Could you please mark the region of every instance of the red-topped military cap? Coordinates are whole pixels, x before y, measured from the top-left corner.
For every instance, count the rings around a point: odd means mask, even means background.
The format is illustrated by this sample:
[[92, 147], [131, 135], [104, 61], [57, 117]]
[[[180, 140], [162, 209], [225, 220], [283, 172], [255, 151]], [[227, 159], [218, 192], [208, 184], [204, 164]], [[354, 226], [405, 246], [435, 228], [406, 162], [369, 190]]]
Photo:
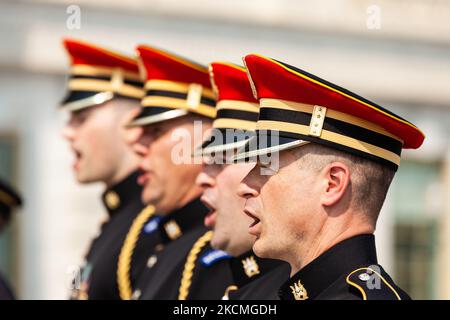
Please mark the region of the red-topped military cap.
[[143, 73], [145, 73], [145, 97], [141, 100], [142, 109], [139, 115], [132, 121], [131, 126], [142, 126], [179, 117], [186, 115], [190, 112], [210, 118], [215, 118], [215, 96], [211, 86], [207, 67], [201, 65], [171, 53], [147, 46], [137, 46], [137, 51], [143, 66]]
[[143, 82], [140, 75], [137, 59], [123, 55], [119, 53], [77, 40], [69, 39], [64, 39], [63, 43], [71, 61], [71, 67], [69, 74], [68, 87], [69, 91], [67, 96], [60, 107], [73, 111], [103, 103], [117, 97], [137, 99], [141, 99], [143, 95]]
[[[246, 156], [261, 154], [293, 148], [308, 142], [321, 144], [373, 160], [397, 169], [400, 162], [401, 148], [419, 148], [424, 139], [424, 134], [413, 124], [378, 105], [347, 90], [290, 65], [259, 55], [252, 54], [245, 57], [244, 61], [248, 71], [254, 93], [260, 102], [260, 114], [257, 124], [257, 130], [258, 140], [265, 142], [265, 147], [258, 141], [256, 150], [250, 150]], [[278, 139], [268, 138], [275, 133]], [[243, 158], [244, 151], [238, 158]]]
[[217, 96], [216, 108], [217, 112], [216, 117], [213, 123], [213, 131], [211, 135], [203, 144], [197, 152], [205, 154], [236, 148], [243, 145], [247, 139], [253, 135], [258, 117], [259, 105], [258, 101], [254, 98], [245, 68], [233, 64], [221, 62], [215, 62], [210, 64], [209, 68], [211, 81], [213, 88]]

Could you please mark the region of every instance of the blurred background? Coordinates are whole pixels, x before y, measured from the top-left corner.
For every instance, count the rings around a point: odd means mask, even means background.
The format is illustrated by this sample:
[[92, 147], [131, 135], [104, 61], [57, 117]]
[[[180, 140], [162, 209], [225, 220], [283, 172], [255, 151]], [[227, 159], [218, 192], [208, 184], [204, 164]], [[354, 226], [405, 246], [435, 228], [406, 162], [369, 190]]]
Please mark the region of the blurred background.
[[225, 60], [241, 64], [241, 57], [248, 53], [257, 52], [299, 67], [353, 91], [386, 107], [416, 124], [428, 136], [420, 150], [406, 151], [384, 207], [376, 234], [380, 261], [397, 282], [415, 299], [450, 299], [450, 124], [450, 0], [335, 0], [331, 1], [273, 0], [101, 0], [93, 1], [21, 0], [0, 0], [0, 175], [21, 190], [26, 202], [6, 232], [0, 236], [0, 270], [10, 279], [19, 297], [25, 299], [66, 299], [74, 267], [81, 262], [88, 245], [106, 216], [100, 201], [101, 185], [80, 186], [75, 183], [70, 166], [72, 154], [59, 133], [67, 116], [56, 109], [65, 92], [65, 74], [69, 65], [60, 41], [63, 36], [79, 38], [132, 54], [136, 44], [154, 45], [180, 54], [205, 64], [214, 60]]

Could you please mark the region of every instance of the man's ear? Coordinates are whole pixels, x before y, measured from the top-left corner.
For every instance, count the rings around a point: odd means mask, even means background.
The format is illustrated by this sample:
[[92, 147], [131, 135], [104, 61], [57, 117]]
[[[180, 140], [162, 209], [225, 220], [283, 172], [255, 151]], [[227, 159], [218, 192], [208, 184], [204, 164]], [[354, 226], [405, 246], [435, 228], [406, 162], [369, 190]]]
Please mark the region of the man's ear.
[[322, 171], [323, 177], [325, 181], [325, 191], [322, 195], [321, 200], [323, 206], [331, 206], [335, 205], [340, 202], [348, 188], [350, 183], [350, 171], [347, 165], [341, 162], [333, 162], [325, 167]]
[[123, 132], [124, 139], [128, 144], [132, 144], [138, 140], [143, 131], [142, 127], [127, 127], [128, 124], [139, 114], [140, 110], [140, 108], [133, 108], [125, 113], [120, 122], [120, 127]]

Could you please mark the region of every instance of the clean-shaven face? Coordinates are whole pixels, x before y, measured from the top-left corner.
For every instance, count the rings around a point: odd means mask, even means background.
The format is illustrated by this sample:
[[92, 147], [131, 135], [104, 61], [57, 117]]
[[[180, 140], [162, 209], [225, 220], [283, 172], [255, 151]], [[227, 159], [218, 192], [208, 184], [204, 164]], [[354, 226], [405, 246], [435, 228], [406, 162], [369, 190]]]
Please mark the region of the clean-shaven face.
[[205, 225], [215, 231], [212, 239], [211, 244], [215, 249], [223, 250], [234, 256], [239, 255], [251, 249], [255, 238], [246, 231], [253, 220], [243, 213], [245, 200], [237, 195], [237, 189], [241, 181], [254, 166], [254, 164], [241, 164], [206, 164], [197, 179], [197, 184], [203, 188], [203, 193], [201, 200], [210, 210], [205, 219]]
[[113, 100], [101, 105], [85, 108], [70, 114], [70, 118], [64, 128], [62, 133], [64, 138], [69, 142], [71, 149], [74, 155], [73, 168], [77, 181], [81, 183], [86, 183], [102, 181], [109, 181], [114, 175], [118, 169], [123, 154], [129, 147], [124, 140], [124, 135], [123, 122], [124, 114], [123, 109], [119, 110], [116, 105], [117, 101]]
[[[177, 163], [177, 159], [174, 158], [174, 150], [184, 141], [189, 141], [190, 151], [194, 146], [194, 122], [187, 117], [178, 118], [149, 125], [144, 127], [141, 135], [135, 143], [135, 150], [140, 153], [143, 157], [140, 167], [143, 173], [137, 181], [144, 186], [142, 197], [143, 202], [149, 204], [153, 204], [158, 212], [162, 214], [166, 213], [168, 207], [172, 211], [182, 200], [183, 196], [191, 192], [193, 188], [197, 188], [195, 185], [195, 180], [202, 167], [201, 163], [196, 163], [193, 161], [186, 163]], [[203, 130], [209, 128], [210, 124], [203, 123]]]
[[240, 185], [238, 193], [245, 200], [244, 213], [254, 220], [247, 231], [256, 238], [253, 250], [260, 257], [286, 260], [286, 256], [289, 256], [291, 249], [300, 244], [307, 237], [315, 222], [315, 210], [319, 202], [320, 186], [315, 180], [316, 174], [307, 168], [301, 168], [297, 159], [290, 151], [282, 151], [280, 154], [278, 171], [267, 174], [270, 168], [264, 167], [266, 175], [261, 174], [262, 165], [258, 163], [244, 179]]

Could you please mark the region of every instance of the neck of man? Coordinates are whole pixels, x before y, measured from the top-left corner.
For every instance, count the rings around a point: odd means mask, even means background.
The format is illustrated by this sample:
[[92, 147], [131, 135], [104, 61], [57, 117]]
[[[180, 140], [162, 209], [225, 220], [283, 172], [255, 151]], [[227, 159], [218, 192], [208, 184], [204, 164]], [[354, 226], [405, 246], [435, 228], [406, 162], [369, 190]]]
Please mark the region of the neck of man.
[[[235, 238], [239, 236], [236, 233], [234, 236], [234, 242], [233, 239], [229, 239], [229, 244], [228, 248], [223, 251], [225, 251], [230, 255], [234, 257], [238, 257], [252, 250], [253, 245], [254, 241], [254, 237], [249, 234], [245, 231], [246, 232], [245, 237]], [[240, 221], [236, 221], [236, 223], [245, 223]]]
[[130, 150], [130, 152], [126, 152], [121, 160], [117, 163], [117, 167], [113, 174], [109, 178], [104, 181], [106, 188], [110, 188], [122, 181], [132, 173], [138, 169], [140, 158]]
[[[199, 198], [203, 190], [194, 183], [187, 185], [187, 183], [184, 189], [181, 185], [180, 187], [179, 194], [177, 198], [173, 197], [154, 205], [157, 212], [161, 215], [167, 215], [178, 209], [182, 208], [197, 198]], [[187, 190], [183, 193], [182, 190]]]
[[245, 247], [241, 246], [243, 247], [235, 248], [232, 250], [226, 250], [228, 254], [229, 254], [234, 257], [238, 257], [248, 252], [252, 249], [250, 245], [250, 247]]
[[293, 251], [289, 255], [289, 259], [284, 259], [291, 265], [291, 277], [326, 251], [341, 242], [352, 237], [363, 234], [373, 234], [375, 230], [375, 227], [366, 221], [353, 217], [353, 219], [342, 222], [330, 221], [334, 219], [328, 219], [316, 235], [309, 239], [309, 241], [302, 241], [301, 246], [293, 246]]

